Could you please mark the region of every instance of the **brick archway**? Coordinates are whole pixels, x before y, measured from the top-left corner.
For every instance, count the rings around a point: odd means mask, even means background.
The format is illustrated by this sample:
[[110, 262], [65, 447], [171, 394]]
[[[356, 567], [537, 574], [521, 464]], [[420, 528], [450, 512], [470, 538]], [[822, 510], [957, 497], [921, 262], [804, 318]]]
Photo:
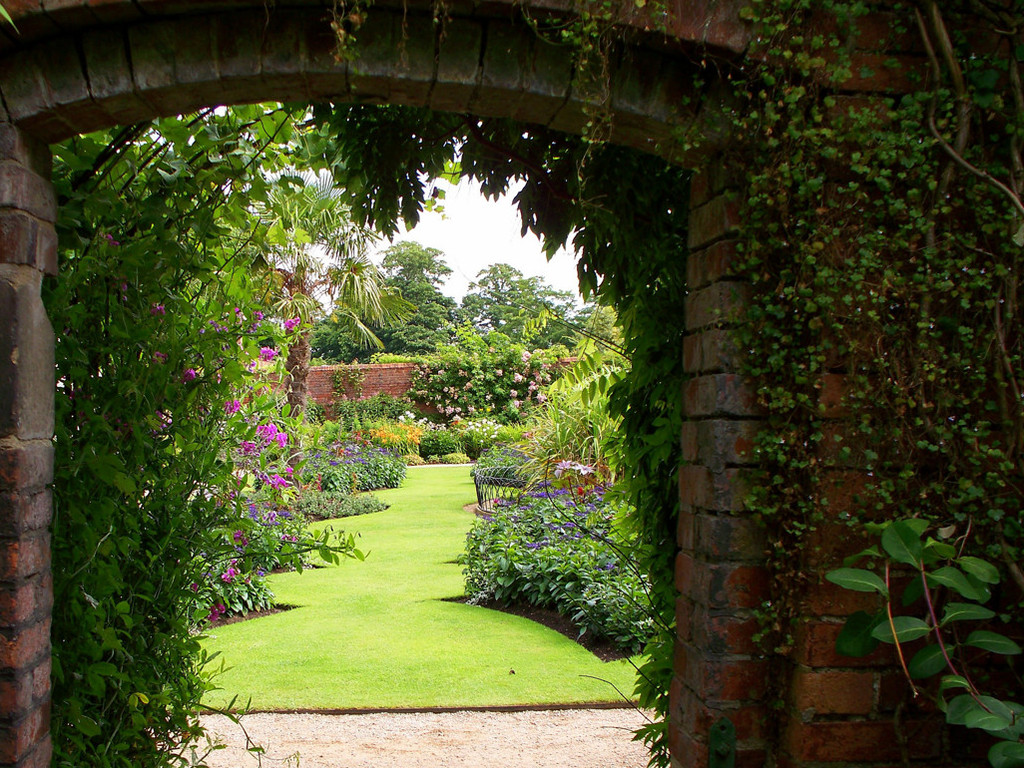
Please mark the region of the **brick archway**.
[[[52, 601], [49, 554], [53, 449], [53, 334], [38, 295], [43, 274], [56, 274], [55, 202], [50, 184], [49, 143], [83, 132], [211, 105], [263, 101], [335, 100], [408, 105], [534, 122], [571, 133], [582, 130], [586, 95], [574, 89], [571, 56], [542, 42], [522, 22], [514, 0], [452, 6], [452, 18], [440, 35], [427, 0], [410, 0], [402, 8], [375, 7], [359, 34], [358, 55], [351, 62], [335, 62], [326, 0], [288, 0], [272, 7], [263, 0], [4, 0], [18, 24], [19, 35], [0, 25], [0, 765], [41, 768], [49, 764], [49, 626]], [[741, 0], [677, 0], [667, 35], [648, 33], [653, 21], [638, 15], [627, 21], [629, 43], [614, 57], [611, 140], [698, 170], [690, 202], [689, 270], [684, 361], [693, 378], [680, 400], [686, 414], [676, 581], [680, 593], [671, 732], [674, 766], [709, 766], [709, 733], [713, 722], [727, 715], [737, 728], [737, 766], [761, 766], [776, 753], [793, 755], [793, 765], [862, 760], [815, 746], [848, 733], [836, 717], [873, 715], [878, 707], [875, 670], [843, 672], [845, 685], [868, 691], [852, 703], [822, 694], [814, 701], [829, 722], [796, 718], [777, 744], [766, 733], [766, 661], [757, 655], [753, 612], [767, 590], [758, 528], [742, 514], [743, 483], [758, 413], [737, 372], [740, 365], [727, 328], [737, 319], [745, 299], [744, 284], [731, 270], [738, 215], [716, 155], [716, 102], [692, 90], [694, 68], [709, 57], [728, 58], [742, 54], [750, 34], [740, 17]], [[812, 626], [797, 655], [812, 693], [831, 679], [816, 673], [837, 663], [819, 644], [837, 625], [827, 619]], [[677, 152], [669, 139], [677, 126], [696, 123], [708, 138], [700, 156]], [[827, 594], [818, 615], [842, 615], [850, 606]], [[532, 13], [564, 10], [563, 0], [531, 2]]]

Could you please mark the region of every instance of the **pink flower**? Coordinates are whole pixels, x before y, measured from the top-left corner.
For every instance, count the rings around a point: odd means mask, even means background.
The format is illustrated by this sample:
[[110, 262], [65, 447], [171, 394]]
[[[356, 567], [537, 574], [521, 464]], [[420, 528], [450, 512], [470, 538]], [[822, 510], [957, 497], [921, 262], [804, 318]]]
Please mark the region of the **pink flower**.
[[254, 314], [256, 320], [261, 322], [264, 318], [264, 313], [261, 311], [257, 310]]
[[160, 363], [164, 363], [168, 360], [168, 355], [159, 351], [153, 352], [153, 361]]
[[197, 371], [193, 368], [188, 368], [183, 372], [182, 377], [183, 381], [187, 382], [195, 380], [197, 377]]
[[115, 240], [113, 236], [107, 233], [103, 236], [108, 242], [109, 245], [116, 247], [121, 245], [120, 241]]
[[150, 309], [151, 315], [157, 316], [158, 315], [162, 316], [166, 314], [165, 310], [165, 306], [162, 304], [153, 304]]
[[226, 415], [232, 415], [238, 412], [241, 408], [241, 402], [237, 399], [232, 399], [234, 400], [225, 401], [224, 408]]
[[544, 394], [540, 393], [538, 393], [535, 398], [537, 403], [544, 403], [547, 399], [547, 398]]
[[288, 486], [288, 481], [277, 473], [269, 477], [269, 485], [274, 488], [283, 488]]
[[513, 377], [514, 382], [517, 383], [523, 382], [524, 378], [520, 373], [516, 372]]
[[261, 347], [259, 353], [260, 359], [266, 362], [272, 361], [277, 355], [277, 351], [271, 348], [267, 347]]
[[285, 447], [288, 441], [288, 435], [284, 431], [278, 432], [274, 439], [281, 448]]
[[255, 442], [249, 441], [243, 441], [240, 445], [240, 449], [243, 455], [250, 455], [258, 453], [258, 448]]
[[531, 358], [532, 354], [528, 351], [524, 350], [521, 356], [521, 361], [526, 364]]
[[295, 317], [284, 321], [284, 327], [287, 332], [291, 332], [299, 325], [301, 321], [299, 317]]
[[226, 607], [222, 604], [218, 602], [211, 610], [208, 616], [208, 620], [212, 622], [216, 621], [223, 616], [226, 611]]

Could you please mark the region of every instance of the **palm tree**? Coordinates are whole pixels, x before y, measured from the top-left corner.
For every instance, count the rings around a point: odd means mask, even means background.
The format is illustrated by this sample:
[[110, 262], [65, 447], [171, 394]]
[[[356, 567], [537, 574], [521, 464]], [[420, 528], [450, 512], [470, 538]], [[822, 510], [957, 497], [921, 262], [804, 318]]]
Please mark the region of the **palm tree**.
[[370, 328], [391, 326], [409, 316], [415, 307], [385, 285], [383, 276], [367, 255], [368, 248], [376, 238], [376, 234], [355, 224], [330, 178], [308, 176], [299, 183], [296, 177], [279, 178], [260, 217], [267, 230], [259, 258], [271, 279], [270, 290], [274, 296], [273, 311], [280, 318], [300, 318], [304, 329], [287, 350], [287, 399], [294, 414], [304, 411], [307, 399], [307, 380], [311, 356], [310, 337], [312, 323], [330, 306], [335, 320], [343, 325], [358, 342], [367, 347], [384, 347]]

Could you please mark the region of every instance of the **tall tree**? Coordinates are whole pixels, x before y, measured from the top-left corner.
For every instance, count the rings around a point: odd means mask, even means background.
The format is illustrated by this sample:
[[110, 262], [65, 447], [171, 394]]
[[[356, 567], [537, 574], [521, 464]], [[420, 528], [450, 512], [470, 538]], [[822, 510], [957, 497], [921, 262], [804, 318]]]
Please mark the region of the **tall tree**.
[[400, 242], [386, 249], [381, 267], [388, 285], [417, 307], [415, 314], [401, 325], [381, 330], [380, 337], [388, 351], [403, 354], [419, 354], [431, 352], [440, 345], [450, 341], [452, 328], [458, 321], [458, 308], [455, 300], [441, 292], [444, 280], [452, 271], [445, 262], [444, 255], [440, 250], [423, 246], [414, 242]]
[[496, 330], [521, 343], [529, 343], [538, 347], [548, 347], [558, 343], [573, 344], [573, 329], [559, 322], [548, 322], [533, 330], [532, 335], [527, 333], [532, 321], [542, 318], [556, 317], [571, 322], [579, 312], [571, 294], [551, 288], [541, 278], [524, 276], [522, 272], [507, 264], [495, 264], [479, 273], [462, 302], [463, 316], [481, 332]]
[[[271, 276], [275, 294], [274, 313], [288, 321], [298, 319], [307, 327], [324, 314], [325, 305], [331, 306], [332, 319], [355, 341], [364, 346], [381, 348], [382, 344], [370, 326], [386, 326], [406, 318], [414, 308], [396, 292], [387, 287], [379, 270], [368, 257], [368, 247], [375, 236], [371, 231], [354, 224], [336, 189], [327, 177], [306, 178], [282, 177], [273, 191], [263, 213], [266, 230], [261, 257]], [[288, 401], [294, 413], [304, 410], [307, 398], [307, 381], [311, 356], [310, 331], [308, 327], [288, 349], [286, 364], [288, 375]]]

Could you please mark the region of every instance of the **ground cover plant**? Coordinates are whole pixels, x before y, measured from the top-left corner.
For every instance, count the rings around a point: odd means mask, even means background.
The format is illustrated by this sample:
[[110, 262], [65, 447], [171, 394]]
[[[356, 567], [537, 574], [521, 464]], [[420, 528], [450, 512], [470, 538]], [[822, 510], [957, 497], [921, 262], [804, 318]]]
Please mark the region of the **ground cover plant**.
[[332, 446], [315, 448], [310, 450], [302, 467], [300, 476], [303, 484], [321, 490], [350, 493], [356, 491], [362, 491], [399, 487], [406, 475], [406, 463], [389, 450], [371, 443], [352, 441], [346, 441]]
[[[269, 582], [279, 600], [298, 607], [293, 610], [215, 629], [203, 645], [209, 653], [221, 652], [228, 670], [217, 679], [223, 690], [206, 698], [209, 703], [224, 704], [237, 694], [257, 708], [328, 708], [526, 704], [616, 700], [618, 695], [609, 685], [584, 675], [608, 680], [624, 692], [632, 690], [634, 671], [626, 660], [605, 663], [568, 638], [531, 621], [481, 607], [448, 600], [464, 594], [461, 568], [454, 561], [461, 551], [474, 516], [462, 507], [473, 500], [473, 487], [465, 467], [411, 467], [405, 486], [376, 494], [392, 505], [386, 512], [345, 519], [344, 526], [369, 556], [355, 568], [349, 562], [296, 575], [288, 573], [273, 575]], [[338, 524], [324, 521], [317, 528]]]
[[[459, 557], [466, 579], [466, 592], [475, 603], [493, 601], [508, 605], [523, 603], [540, 607], [553, 607], [576, 624], [582, 633], [612, 641], [618, 647], [630, 653], [639, 653], [654, 631], [648, 584], [634, 564], [634, 546], [616, 525], [617, 510], [605, 497], [605, 485], [586, 482], [593, 469], [566, 461], [555, 484], [539, 483], [511, 500], [497, 499], [474, 524], [467, 539], [465, 552]], [[563, 477], [573, 477], [572, 482], [560, 482]]]

